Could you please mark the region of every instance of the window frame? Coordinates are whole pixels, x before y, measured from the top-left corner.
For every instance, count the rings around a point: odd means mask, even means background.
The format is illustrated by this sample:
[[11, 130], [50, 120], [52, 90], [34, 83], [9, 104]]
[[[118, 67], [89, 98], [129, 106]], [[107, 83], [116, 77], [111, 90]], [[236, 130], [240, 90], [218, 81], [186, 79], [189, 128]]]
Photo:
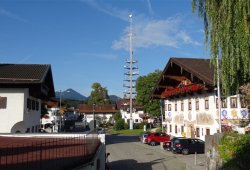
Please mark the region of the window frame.
[[[237, 106], [237, 97], [230, 97], [230, 108], [237, 108], [238, 104]], [[235, 107], [234, 105], [235, 103]]]
[[192, 100], [190, 98], [188, 101], [188, 110], [192, 110]]
[[204, 102], [205, 106], [205, 110], [209, 110], [209, 98], [205, 98]]

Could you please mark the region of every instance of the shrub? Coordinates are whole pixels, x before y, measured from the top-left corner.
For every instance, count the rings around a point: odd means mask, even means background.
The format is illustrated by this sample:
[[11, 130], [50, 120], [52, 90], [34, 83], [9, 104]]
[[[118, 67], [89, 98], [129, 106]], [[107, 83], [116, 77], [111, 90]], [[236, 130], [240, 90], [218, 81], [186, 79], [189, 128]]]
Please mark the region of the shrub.
[[249, 160], [250, 154], [250, 134], [245, 135], [234, 133], [227, 133], [222, 139], [218, 148], [220, 159], [221, 157], [223, 161], [223, 165], [222, 169], [232, 168], [233, 169], [250, 169], [250, 164]]
[[129, 127], [128, 123], [125, 123], [124, 125], [124, 129], [129, 129]]
[[117, 130], [123, 130], [125, 126], [125, 123], [123, 119], [118, 119], [120, 120], [117, 120], [114, 126], [114, 129]]

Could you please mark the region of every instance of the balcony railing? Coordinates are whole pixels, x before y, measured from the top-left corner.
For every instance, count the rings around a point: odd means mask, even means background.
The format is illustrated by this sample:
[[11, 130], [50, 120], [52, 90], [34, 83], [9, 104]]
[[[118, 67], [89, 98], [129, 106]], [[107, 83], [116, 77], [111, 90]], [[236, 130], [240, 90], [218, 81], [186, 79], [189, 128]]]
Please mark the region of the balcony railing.
[[72, 137], [48, 138], [19, 137], [0, 137], [0, 170], [16, 170], [18, 169], [23, 170], [57, 170], [72, 169], [81, 165], [88, 163], [92, 159], [101, 143], [97, 136], [85, 136], [80, 134]]

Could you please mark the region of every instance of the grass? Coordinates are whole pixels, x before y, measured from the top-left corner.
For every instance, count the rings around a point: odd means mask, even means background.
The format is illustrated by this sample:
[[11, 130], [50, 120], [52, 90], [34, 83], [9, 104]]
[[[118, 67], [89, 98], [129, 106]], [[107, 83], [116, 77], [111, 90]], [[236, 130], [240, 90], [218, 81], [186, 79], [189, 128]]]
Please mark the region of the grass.
[[116, 134], [131, 135], [141, 135], [139, 134], [143, 133], [143, 129], [135, 129], [131, 130], [129, 129], [123, 130], [119, 130], [117, 131], [113, 129], [110, 129], [109, 132], [111, 134]]

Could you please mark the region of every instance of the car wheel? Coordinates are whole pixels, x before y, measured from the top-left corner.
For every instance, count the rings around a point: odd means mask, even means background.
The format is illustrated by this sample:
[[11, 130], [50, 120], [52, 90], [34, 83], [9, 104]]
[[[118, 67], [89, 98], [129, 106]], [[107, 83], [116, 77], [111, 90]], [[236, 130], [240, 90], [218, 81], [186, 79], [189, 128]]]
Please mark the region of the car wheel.
[[187, 155], [189, 154], [189, 150], [187, 149], [183, 149], [182, 152], [182, 154]]
[[152, 146], [156, 146], [156, 142], [155, 141], [151, 141], [150, 144]]

